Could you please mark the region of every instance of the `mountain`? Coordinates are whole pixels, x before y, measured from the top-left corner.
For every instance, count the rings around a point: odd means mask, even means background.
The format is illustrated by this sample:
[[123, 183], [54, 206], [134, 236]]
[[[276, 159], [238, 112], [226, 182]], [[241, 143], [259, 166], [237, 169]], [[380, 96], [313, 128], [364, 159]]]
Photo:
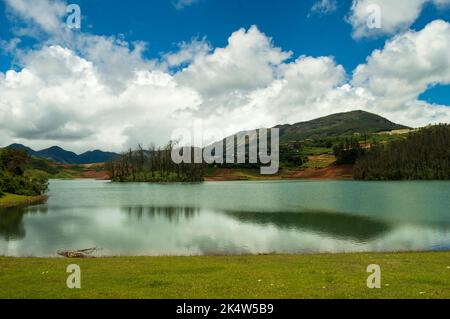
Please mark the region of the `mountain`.
[[26, 151], [32, 156], [38, 157], [45, 158], [54, 162], [65, 164], [89, 164], [106, 162], [110, 160], [119, 156], [118, 154], [110, 152], [104, 152], [99, 150], [91, 151], [86, 152], [78, 156], [76, 153], [65, 150], [61, 147], [55, 146], [42, 150], [36, 151], [24, 145], [20, 144], [11, 144], [5, 148], [21, 149]]
[[119, 156], [118, 154], [111, 152], [104, 152], [99, 150], [95, 150], [93, 151], [89, 151], [82, 154], [78, 156], [81, 164], [99, 163], [106, 162], [110, 160]]
[[32, 149], [24, 145], [15, 143], [4, 148], [14, 149], [23, 150], [24, 150], [29, 154], [33, 156], [35, 156], [36, 153], [37, 152]]
[[[301, 122], [291, 125], [279, 125], [274, 127], [280, 129], [280, 142], [285, 143], [308, 140], [332, 138], [353, 135], [356, 133], [363, 134], [369, 134], [396, 130], [411, 129], [402, 125], [396, 124], [378, 115], [363, 111], [352, 111], [350, 112], [334, 114], [305, 122]], [[247, 135], [251, 141], [257, 138], [255, 130], [251, 131], [242, 131], [233, 135], [238, 137], [238, 145], [244, 141], [242, 138]], [[211, 144], [210, 147], [217, 146], [224, 141], [218, 141]], [[225, 152], [232, 153], [228, 145]]]
[[[297, 141], [309, 139], [318, 139], [350, 135], [357, 133], [364, 134], [368, 134], [386, 131], [408, 129], [408, 127], [394, 123], [378, 115], [363, 111], [353, 111], [351, 112], [335, 114], [309, 121], [290, 125], [280, 125], [275, 127], [280, 129], [280, 138], [281, 142]], [[31, 155], [38, 157], [42, 157], [59, 163], [70, 164], [82, 164], [99, 163], [108, 161], [119, 156], [118, 154], [110, 152], [104, 152], [99, 150], [89, 151], [79, 155], [56, 146], [39, 151], [35, 151], [29, 147], [19, 144], [11, 144], [8, 148], [24, 149]], [[247, 132], [240, 132], [235, 135], [241, 136], [247, 134]]]
[[280, 125], [275, 127], [280, 129], [280, 137], [281, 141], [294, 141], [309, 139], [318, 139], [342, 136], [345, 135], [352, 135], [356, 133], [364, 134], [368, 134], [395, 130], [408, 129], [408, 127], [394, 123], [378, 115], [359, 110], [350, 112], [333, 114], [328, 116], [305, 122], [301, 122], [293, 125]]
[[83, 164], [78, 161], [78, 155], [75, 153], [68, 151], [65, 150], [60, 147], [56, 146], [53, 146], [53, 147], [39, 151], [35, 153], [35, 156], [40, 157], [42, 157], [50, 160], [54, 162], [68, 164]]

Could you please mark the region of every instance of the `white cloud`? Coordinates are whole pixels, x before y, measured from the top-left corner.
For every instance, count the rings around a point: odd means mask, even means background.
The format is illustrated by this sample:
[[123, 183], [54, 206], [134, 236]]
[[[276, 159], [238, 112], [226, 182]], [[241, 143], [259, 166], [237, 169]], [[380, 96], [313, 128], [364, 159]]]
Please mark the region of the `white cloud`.
[[212, 50], [205, 38], [201, 40], [195, 39], [190, 42], [183, 42], [179, 44], [178, 51], [166, 54], [163, 56], [164, 64], [167, 64], [167, 68], [177, 67], [192, 63], [195, 59], [204, 57]]
[[291, 56], [291, 52], [285, 52], [273, 45], [272, 40], [258, 30], [257, 26], [252, 26], [249, 30], [241, 29], [233, 33], [228, 40], [228, 45], [224, 48], [216, 48], [211, 54], [198, 56], [190, 65], [176, 76], [177, 80], [183, 84], [188, 85], [197, 90], [205, 97], [233, 94], [239, 95], [254, 89], [265, 87], [271, 83], [274, 78], [275, 68]]
[[[417, 19], [426, 4], [431, 4], [435, 5], [439, 8], [444, 9], [450, 4], [450, 0], [370, 0], [353, 0], [351, 12], [347, 20], [353, 25], [353, 35], [355, 38], [372, 37], [382, 35], [391, 35], [405, 30], [411, 26]], [[367, 22], [372, 11], [368, 9], [374, 5], [378, 5], [381, 10], [381, 28], [369, 28]]]
[[144, 59], [142, 55], [146, 49], [146, 44], [141, 42], [129, 43], [117, 37], [108, 37], [83, 34], [79, 35], [75, 33], [70, 42], [63, 42], [62, 45], [80, 53], [84, 57], [93, 63], [98, 71], [99, 75], [106, 84], [114, 90], [123, 90], [127, 82], [132, 79], [137, 71], [144, 70], [155, 70], [157, 61], [148, 60]]
[[[417, 126], [437, 122], [450, 122], [450, 108], [418, 101], [417, 97], [431, 85], [450, 83], [450, 25], [443, 21], [435, 21], [419, 32], [409, 31], [390, 40], [382, 50], [374, 51], [365, 64], [358, 67], [351, 79], [333, 57], [300, 56], [294, 60], [291, 53], [276, 46], [273, 41], [256, 27], [238, 30], [229, 37], [227, 45], [222, 48], [212, 48], [205, 39], [180, 44], [179, 49], [154, 60], [144, 59], [145, 43], [129, 43], [121, 37], [106, 37], [68, 31], [63, 33], [49, 31], [49, 40], [34, 49], [22, 52], [19, 57], [20, 69], [0, 73], [0, 143], [20, 142], [38, 148], [57, 144], [76, 151], [98, 148], [119, 151], [139, 143], [166, 143], [174, 129], [188, 126], [201, 118], [205, 129], [217, 128], [228, 134], [242, 130], [307, 120], [332, 113], [361, 109], [377, 113], [403, 124]], [[13, 51], [15, 46], [11, 43], [8, 48]]]
[[[159, 71], [148, 71], [142, 70], [134, 74], [132, 79], [127, 82], [124, 90], [114, 91], [104, 82], [102, 76], [93, 63], [77, 56], [73, 51], [57, 46], [50, 46], [37, 51], [32, 51], [26, 58], [26, 66], [20, 71], [8, 71], [0, 80], [0, 120], [3, 130], [8, 130], [11, 137], [36, 142], [57, 142], [64, 146], [79, 143], [80, 147], [100, 147], [120, 150], [128, 139], [124, 132], [134, 126], [153, 126], [156, 133], [158, 127], [176, 120], [176, 111], [196, 104], [198, 99], [196, 92], [178, 86], [170, 75]], [[158, 136], [142, 137], [141, 139], [161, 141]]]
[[[450, 48], [450, 24], [439, 19], [429, 24], [420, 32], [410, 31], [400, 35], [387, 42], [383, 50], [375, 50], [368, 59], [366, 64], [358, 66], [354, 72], [353, 85], [365, 88], [373, 94], [377, 101], [386, 111], [397, 112], [405, 112], [411, 115], [410, 121], [414, 123], [421, 123], [420, 113], [430, 121], [437, 121], [439, 117], [441, 120], [450, 121], [450, 108], [444, 108], [437, 106], [427, 105], [422, 102], [417, 101], [418, 96], [432, 86], [438, 84], [450, 84], [450, 60], [449, 56]], [[432, 110], [436, 110], [436, 116], [429, 116]]]
[[13, 13], [31, 26], [31, 27], [16, 30], [21, 34], [36, 35], [37, 30], [32, 27], [37, 26], [46, 32], [61, 32], [63, 21], [62, 19], [66, 13], [67, 4], [63, 1], [47, 0], [41, 0], [37, 1], [33, 0], [5, 0], [8, 7]]
[[331, 13], [336, 11], [337, 9], [337, 0], [317, 0], [312, 6], [310, 11], [310, 15], [313, 14], [318, 14], [322, 15]]
[[398, 36], [387, 42], [383, 50], [375, 50], [368, 59], [366, 64], [358, 66], [354, 73], [354, 85], [366, 87], [377, 97], [395, 99], [398, 103], [393, 103], [392, 107], [401, 108], [403, 103], [416, 98], [431, 85], [438, 84], [450, 84], [450, 24], [439, 19], [427, 25], [423, 30], [418, 32], [410, 31]]

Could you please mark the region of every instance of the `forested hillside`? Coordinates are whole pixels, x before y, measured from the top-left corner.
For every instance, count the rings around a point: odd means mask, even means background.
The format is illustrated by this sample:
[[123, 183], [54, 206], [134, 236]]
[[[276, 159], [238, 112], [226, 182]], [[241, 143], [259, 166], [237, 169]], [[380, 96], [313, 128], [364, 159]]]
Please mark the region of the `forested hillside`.
[[409, 134], [405, 140], [394, 141], [386, 145], [380, 144], [372, 145], [365, 155], [358, 160], [355, 170], [355, 179], [364, 180], [446, 180], [450, 179], [450, 125], [445, 124], [424, 128], [417, 132]]

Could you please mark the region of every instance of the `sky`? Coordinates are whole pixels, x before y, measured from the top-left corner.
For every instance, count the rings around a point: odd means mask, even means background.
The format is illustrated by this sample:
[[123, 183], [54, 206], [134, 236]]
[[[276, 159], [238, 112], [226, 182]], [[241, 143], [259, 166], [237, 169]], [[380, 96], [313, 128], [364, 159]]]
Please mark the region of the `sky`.
[[[208, 143], [239, 131], [309, 120], [334, 113], [361, 109], [384, 116], [395, 122], [414, 127], [450, 121], [450, 0], [291, 0], [155, 0], [149, 1], [89, 0], [0, 0], [0, 147], [16, 142], [38, 149], [58, 145], [79, 153], [94, 149], [118, 151], [138, 145], [163, 144], [183, 131], [185, 141], [194, 128], [201, 128], [204, 137], [193, 141], [195, 145]], [[69, 28], [73, 11], [66, 13], [70, 4], [76, 4], [80, 10], [80, 28]]]

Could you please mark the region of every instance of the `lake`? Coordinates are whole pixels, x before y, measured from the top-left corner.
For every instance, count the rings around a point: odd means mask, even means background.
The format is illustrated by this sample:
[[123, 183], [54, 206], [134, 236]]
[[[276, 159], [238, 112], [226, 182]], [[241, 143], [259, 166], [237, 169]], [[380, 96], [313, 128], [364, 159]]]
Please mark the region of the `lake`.
[[341, 252], [364, 252], [450, 249], [450, 182], [367, 182], [345, 181], [277, 181], [209, 182], [198, 184], [117, 184], [107, 181], [85, 180], [51, 180], [50, 184], [49, 199], [46, 204], [31, 207], [0, 210], [0, 255], [11, 256], [55, 256], [58, 249], [82, 249], [95, 247], [100, 248], [97, 255], [182, 255]]

